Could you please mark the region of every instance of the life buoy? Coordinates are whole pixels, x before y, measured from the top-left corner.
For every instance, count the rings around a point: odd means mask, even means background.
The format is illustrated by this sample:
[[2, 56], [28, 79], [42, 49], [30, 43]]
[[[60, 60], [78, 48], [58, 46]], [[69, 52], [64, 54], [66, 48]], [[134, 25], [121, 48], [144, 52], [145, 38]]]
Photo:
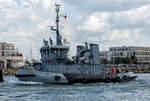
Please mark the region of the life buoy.
[[62, 78], [61, 77], [57, 75], [56, 77], [55, 75], [55, 80], [58, 81]]

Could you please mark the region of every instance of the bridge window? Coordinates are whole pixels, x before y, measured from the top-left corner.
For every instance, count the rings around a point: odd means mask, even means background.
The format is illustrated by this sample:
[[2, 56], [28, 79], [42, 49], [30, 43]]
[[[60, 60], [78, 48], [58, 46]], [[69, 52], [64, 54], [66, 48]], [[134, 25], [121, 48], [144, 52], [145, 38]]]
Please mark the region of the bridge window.
[[43, 53], [42, 49], [41, 51], [40, 51], [42, 55]]

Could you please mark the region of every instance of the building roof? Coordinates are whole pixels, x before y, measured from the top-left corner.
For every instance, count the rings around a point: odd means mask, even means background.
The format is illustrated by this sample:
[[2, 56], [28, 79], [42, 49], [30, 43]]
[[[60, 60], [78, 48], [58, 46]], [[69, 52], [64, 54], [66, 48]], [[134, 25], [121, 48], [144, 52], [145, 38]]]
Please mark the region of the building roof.
[[116, 47], [109, 47], [112, 48], [150, 48], [150, 47], [146, 47], [142, 46], [143, 47], [137, 46], [119, 46], [121, 47], [118, 46]]

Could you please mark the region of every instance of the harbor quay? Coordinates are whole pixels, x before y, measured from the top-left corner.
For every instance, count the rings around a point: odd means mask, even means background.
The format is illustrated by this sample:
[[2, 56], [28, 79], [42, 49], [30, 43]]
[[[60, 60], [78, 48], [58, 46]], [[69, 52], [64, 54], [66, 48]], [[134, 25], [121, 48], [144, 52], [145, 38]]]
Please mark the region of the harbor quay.
[[[150, 66], [146, 65], [144, 66], [140, 66], [136, 67], [138, 66], [134, 67], [125, 67], [127, 66], [117, 67], [118, 66], [111, 67], [105, 66], [104, 68], [106, 72], [111, 73], [112, 73], [112, 68], [115, 70], [119, 69], [120, 72], [125, 72], [126, 71], [136, 73], [150, 73]], [[16, 68], [12, 68], [2, 69], [3, 71], [3, 75], [16, 75], [18, 70], [20, 67], [17, 67]], [[36, 68], [32, 67], [21, 67], [22, 68], [27, 68], [31, 70], [34, 70]]]
[[111, 67], [105, 66], [105, 68], [106, 72], [107, 72], [111, 73], [112, 71], [112, 69], [117, 70], [117, 69], [121, 72], [125, 72], [126, 71], [136, 73], [150, 73], [150, 66], [148, 65], [144, 65], [146, 66], [136, 66], [132, 67], [134, 66], [130, 67], [122, 66], [117, 66]]

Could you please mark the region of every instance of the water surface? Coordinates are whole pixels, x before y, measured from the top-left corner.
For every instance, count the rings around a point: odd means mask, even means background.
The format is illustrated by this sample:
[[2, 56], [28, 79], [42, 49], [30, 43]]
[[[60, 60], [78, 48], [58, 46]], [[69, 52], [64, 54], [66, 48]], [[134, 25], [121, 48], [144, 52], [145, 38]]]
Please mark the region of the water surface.
[[31, 82], [22, 82], [18, 81], [18, 79], [13, 76], [5, 76], [4, 78], [5, 82], [1, 83], [0, 84], [0, 101], [150, 101], [150, 74], [139, 74], [137, 79], [135, 81], [120, 83], [103, 83], [89, 84], [85, 84], [65, 85], [55, 85], [39, 83]]

